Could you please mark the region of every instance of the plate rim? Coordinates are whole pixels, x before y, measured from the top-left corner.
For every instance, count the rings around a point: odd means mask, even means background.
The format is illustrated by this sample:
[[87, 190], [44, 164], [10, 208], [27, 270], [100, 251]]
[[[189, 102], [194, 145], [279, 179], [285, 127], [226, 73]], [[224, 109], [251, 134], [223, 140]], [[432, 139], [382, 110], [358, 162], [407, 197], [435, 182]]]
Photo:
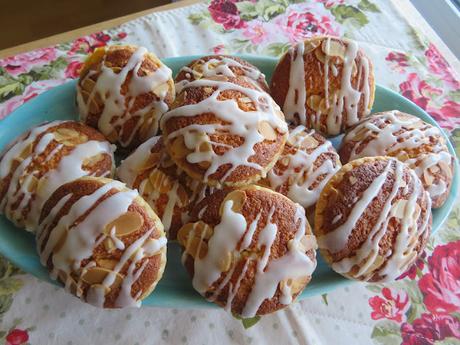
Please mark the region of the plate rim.
[[[447, 205], [447, 209], [442, 212], [441, 219], [437, 221], [437, 228], [430, 235], [441, 228], [449, 216], [455, 204], [455, 197], [460, 189], [459, 176], [459, 165], [455, 150], [446, 132], [436, 121], [433, 117], [416, 104], [395, 91], [384, 86], [376, 84], [376, 94], [378, 89], [382, 92], [389, 94], [403, 103], [408, 106], [416, 109], [418, 113], [423, 113], [425, 118], [421, 119], [440, 129], [448, 147], [449, 151], [454, 156], [454, 175], [452, 185], [457, 189], [451, 188], [448, 198], [453, 197], [453, 201]], [[43, 95], [49, 96], [53, 93], [76, 84], [77, 79], [71, 79], [42, 93], [28, 102], [24, 103], [0, 121], [0, 127], [7, 126], [18, 126], [13, 119], [15, 112], [21, 112], [29, 108], [33, 109], [35, 102], [40, 102]], [[18, 256], [11, 252], [11, 255], [5, 254], [3, 241], [0, 241], [0, 254], [6, 258], [22, 270], [31, 274], [41, 280], [60, 286], [61, 284], [48, 278], [43, 279], [41, 274], [37, 275], [33, 269], [29, 269], [30, 265], [23, 264]], [[199, 299], [189, 299], [189, 294], [183, 298], [187, 300], [184, 304], [176, 307], [179, 308], [219, 308], [213, 303], [209, 302], [201, 296]], [[235, 56], [246, 60], [255, 65], [270, 64], [276, 65], [279, 59], [274, 57], [236, 54], [230, 56]], [[339, 275], [332, 283], [327, 283], [321, 287], [321, 293], [327, 293], [341, 286], [347, 285], [355, 282]], [[165, 302], [160, 298], [155, 298], [155, 291], [142, 302], [142, 306], [167, 307], [173, 307], [167, 298]], [[182, 63], [196, 59], [206, 55], [192, 55], [188, 56], [172, 57], [161, 59], [166, 65]], [[318, 294], [318, 292], [309, 293], [304, 295], [305, 289], [296, 300], [301, 300]], [[8, 147], [8, 143], [2, 148], [0, 148], [0, 154]], [[317, 250], [317, 259], [320, 259], [321, 255]], [[169, 253], [171, 243], [168, 243], [168, 251]], [[418, 114], [412, 114], [415, 116], [420, 117]], [[28, 236], [33, 236], [30, 232]]]

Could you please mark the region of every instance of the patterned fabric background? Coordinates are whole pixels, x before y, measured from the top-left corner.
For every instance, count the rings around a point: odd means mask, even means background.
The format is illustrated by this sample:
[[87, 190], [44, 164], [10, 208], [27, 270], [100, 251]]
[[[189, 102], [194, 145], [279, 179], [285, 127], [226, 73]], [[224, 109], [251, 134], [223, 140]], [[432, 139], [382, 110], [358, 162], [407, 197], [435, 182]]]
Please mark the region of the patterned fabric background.
[[[139, 310], [102, 311], [81, 303], [58, 289], [21, 272], [0, 257], [0, 339], [7, 345], [29, 344], [154, 344], [267, 343], [276, 339], [283, 343], [322, 344], [460, 344], [460, 210], [458, 202], [447, 222], [439, 232], [432, 236], [424, 256], [394, 284], [353, 284], [326, 295], [316, 297], [297, 303], [286, 310], [264, 318], [246, 331], [239, 322], [221, 310], [186, 310], [143, 308]], [[431, 114], [448, 133], [458, 155], [460, 151], [460, 84], [452, 69], [433, 43], [410, 24], [396, 1], [344, 0], [312, 0], [304, 2], [276, 0], [248, 1], [214, 0], [210, 2], [146, 16], [110, 30], [82, 37], [74, 41], [21, 54], [0, 60], [0, 119], [6, 117], [17, 107], [43, 92], [74, 78], [86, 55], [98, 47], [109, 44], [128, 43], [144, 45], [162, 57], [209, 53], [237, 53], [279, 56], [293, 43], [315, 35], [328, 34], [356, 39], [373, 60], [378, 83], [396, 90]]]

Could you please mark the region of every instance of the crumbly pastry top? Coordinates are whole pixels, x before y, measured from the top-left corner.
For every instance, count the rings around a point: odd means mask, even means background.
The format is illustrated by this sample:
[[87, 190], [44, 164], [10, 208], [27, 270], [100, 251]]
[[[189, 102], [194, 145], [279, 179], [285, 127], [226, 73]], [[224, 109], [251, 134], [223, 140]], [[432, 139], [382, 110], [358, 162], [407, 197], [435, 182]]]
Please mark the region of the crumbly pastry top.
[[341, 165], [339, 157], [331, 143], [314, 130], [306, 129], [303, 124], [291, 129], [282, 154], [273, 168], [267, 173], [267, 177], [259, 182], [262, 185], [266, 185], [270, 188], [285, 195], [295, 202], [306, 208], [313, 206], [319, 197], [321, 191], [329, 179], [340, 169]]
[[175, 239], [177, 231], [182, 224], [182, 220], [186, 216], [186, 212], [189, 201], [189, 192], [181, 184], [177, 174], [171, 174], [170, 170], [162, 164], [166, 159], [166, 154], [161, 136], [157, 136], [150, 139], [141, 145], [129, 156], [123, 161], [117, 170], [117, 176], [131, 188], [137, 189], [141, 195], [159, 216], [163, 224], [169, 239]]
[[268, 94], [255, 88], [255, 86], [242, 79], [225, 77], [221, 76], [210, 79], [202, 79], [188, 82], [177, 88], [178, 95], [172, 109], [162, 117], [161, 124], [166, 148], [177, 165], [193, 178], [210, 185], [236, 185], [247, 184], [260, 178], [270, 168], [274, 165], [281, 151], [287, 136], [287, 125], [280, 109]]
[[272, 95], [277, 102], [282, 108], [287, 120], [297, 124], [301, 124], [309, 128], [313, 128], [326, 135], [331, 136], [339, 134], [349, 127], [355, 124], [363, 117], [369, 114], [373, 103], [375, 86], [372, 65], [370, 61], [359, 48], [357, 43], [352, 40], [324, 36], [313, 38], [299, 43], [290, 49], [280, 60], [273, 75], [271, 87]]
[[108, 48], [98, 48], [87, 60], [81, 74], [77, 89], [77, 103], [82, 121], [100, 130], [112, 142], [116, 142], [123, 147], [134, 147], [159, 132], [158, 122], [161, 115], [168, 110], [174, 98], [174, 83], [172, 79], [172, 71], [144, 47], [126, 46], [112, 46]]
[[176, 83], [182, 83], [199, 79], [219, 76], [234, 77], [244, 77], [255, 82], [263, 91], [268, 91], [268, 86], [265, 80], [265, 76], [259, 69], [248, 62], [237, 57], [224, 55], [211, 55], [207, 56], [204, 56], [191, 62], [189, 65], [182, 67], [175, 79]]
[[441, 132], [437, 127], [431, 125], [412, 115], [394, 110], [375, 114], [361, 122], [347, 132], [343, 140], [340, 150], [340, 155], [344, 163], [358, 158], [372, 156], [393, 156], [409, 165], [419, 176], [433, 201], [433, 207], [440, 207], [447, 197], [450, 187], [454, 171], [454, 158], [449, 152]]
[[315, 223], [315, 233], [321, 251], [334, 270], [350, 278], [365, 281], [391, 281], [406, 271], [415, 260], [423, 249], [431, 229], [431, 201], [414, 171], [398, 160], [387, 157], [375, 157], [358, 159], [347, 164], [331, 179], [322, 192], [316, 208]]
[[120, 182], [108, 179], [84, 177], [61, 186], [46, 203], [40, 218], [40, 225], [37, 234], [37, 248], [40, 255], [41, 263], [50, 269], [52, 278], [62, 280], [66, 289], [88, 303], [99, 307], [116, 308], [131, 306], [140, 306], [140, 301], [152, 291], [162, 274], [166, 260], [166, 240], [161, 223], [155, 214], [135, 190], [128, 189]]
[[43, 205], [47, 199], [60, 185], [82, 176], [90, 175], [111, 177], [114, 163], [113, 154], [114, 148], [102, 135], [92, 128], [74, 121], [53, 121], [35, 127], [20, 137], [1, 154], [0, 161], [0, 212], [17, 225], [25, 228], [30, 231], [34, 231]]
[[222, 306], [227, 310], [247, 318], [273, 312], [291, 303], [307, 284], [316, 266], [315, 252], [316, 242], [307, 222], [303, 208], [280, 194], [258, 186], [249, 186], [240, 189], [218, 191], [210, 196], [206, 210], [196, 222], [187, 224], [179, 231], [178, 240], [184, 248], [183, 261], [189, 272], [193, 272], [193, 287], [208, 299]]

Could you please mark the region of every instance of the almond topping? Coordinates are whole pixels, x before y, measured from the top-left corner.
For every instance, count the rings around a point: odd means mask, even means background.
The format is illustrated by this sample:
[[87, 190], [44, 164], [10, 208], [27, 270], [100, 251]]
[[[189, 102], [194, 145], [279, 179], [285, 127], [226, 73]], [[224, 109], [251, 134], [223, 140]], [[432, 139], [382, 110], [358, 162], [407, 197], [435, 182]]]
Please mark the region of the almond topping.
[[116, 272], [114, 272], [108, 269], [100, 267], [93, 267], [89, 269], [82, 275], [81, 280], [82, 280], [88, 284], [92, 285], [97, 284], [101, 284], [104, 280], [108, 274], [113, 274], [115, 275], [115, 279], [114, 284], [110, 287], [114, 288], [118, 286], [122, 283], [123, 279], [122, 275]]
[[227, 201], [231, 200], [233, 201], [232, 210], [235, 212], [239, 212], [241, 211], [246, 199], [246, 194], [244, 191], [236, 190], [229, 193], [224, 200], [221, 205], [219, 214], [222, 215], [223, 211], [223, 206]]
[[339, 42], [331, 39], [327, 39], [322, 42], [322, 52], [327, 55], [330, 56], [339, 57], [343, 60], [345, 56], [346, 50], [345, 46]]
[[86, 142], [88, 140], [87, 136], [82, 133], [80, 133], [75, 130], [71, 128], [70, 128], [60, 127], [62, 128], [57, 128], [53, 134], [54, 134], [54, 139], [60, 143], [65, 145], [72, 146]]
[[116, 228], [114, 232], [116, 236], [125, 236], [138, 230], [143, 225], [144, 221], [143, 217], [138, 213], [129, 211], [127, 212], [108, 224], [105, 228], [104, 233], [108, 235], [113, 230], [111, 229]]
[[262, 121], [258, 123], [258, 129], [259, 133], [263, 135], [266, 140], [274, 141], [277, 137], [277, 133], [276, 132], [270, 124], [266, 121]]

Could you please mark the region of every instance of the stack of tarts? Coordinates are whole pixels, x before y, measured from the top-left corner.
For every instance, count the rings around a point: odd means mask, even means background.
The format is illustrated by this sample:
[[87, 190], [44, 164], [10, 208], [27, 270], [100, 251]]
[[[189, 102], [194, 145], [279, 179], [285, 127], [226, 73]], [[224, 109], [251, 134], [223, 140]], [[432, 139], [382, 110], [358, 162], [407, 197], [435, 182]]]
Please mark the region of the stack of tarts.
[[[317, 247], [331, 268], [347, 278], [364, 281], [388, 281], [397, 277], [411, 266], [423, 250], [431, 230], [431, 208], [440, 207], [448, 196], [452, 181], [454, 161], [439, 130], [415, 117], [394, 110], [369, 116], [373, 104], [375, 87], [372, 63], [354, 41], [330, 37], [316, 37], [293, 46], [278, 62], [269, 85], [260, 70], [240, 58], [220, 55], [202, 57], [183, 67], [173, 81], [171, 70], [145, 49], [132, 46], [117, 46], [97, 49], [85, 62], [77, 87], [77, 101], [81, 122], [66, 121], [43, 124], [31, 130], [6, 149], [0, 159], [0, 211], [16, 224], [36, 233], [37, 247], [42, 263], [72, 294], [93, 305], [110, 308], [138, 305], [156, 286], [166, 266], [166, 242], [177, 240], [182, 249], [182, 262], [191, 277], [193, 286], [201, 295], [235, 315], [247, 318], [271, 313], [291, 304], [310, 281], [316, 266]], [[113, 180], [115, 144], [124, 155]], [[327, 138], [345, 133], [338, 153]]]

